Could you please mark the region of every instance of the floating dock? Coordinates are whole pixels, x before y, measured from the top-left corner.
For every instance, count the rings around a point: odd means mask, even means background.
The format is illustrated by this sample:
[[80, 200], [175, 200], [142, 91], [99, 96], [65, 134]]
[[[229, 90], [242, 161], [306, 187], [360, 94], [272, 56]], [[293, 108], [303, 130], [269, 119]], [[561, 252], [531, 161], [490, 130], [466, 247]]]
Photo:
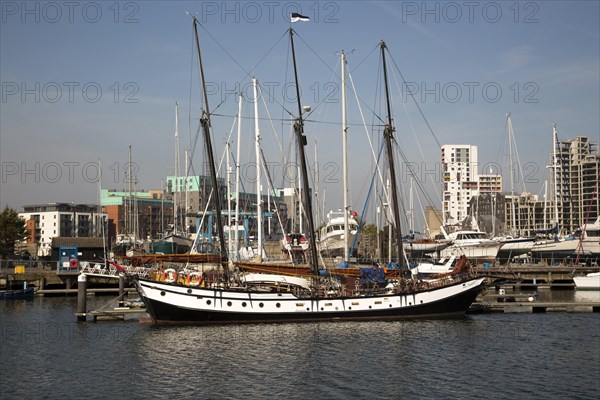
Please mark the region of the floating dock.
[[91, 311], [85, 314], [92, 317], [94, 322], [101, 320], [124, 320], [126, 315], [147, 314], [145, 308], [137, 307], [118, 307], [113, 309], [105, 310], [97, 310]]
[[595, 292], [598, 296], [591, 296], [590, 300], [582, 301], [538, 301], [537, 297], [531, 294], [516, 293], [496, 294], [486, 294], [478, 297], [469, 309], [468, 313], [538, 313], [565, 312], [600, 312], [600, 292]]

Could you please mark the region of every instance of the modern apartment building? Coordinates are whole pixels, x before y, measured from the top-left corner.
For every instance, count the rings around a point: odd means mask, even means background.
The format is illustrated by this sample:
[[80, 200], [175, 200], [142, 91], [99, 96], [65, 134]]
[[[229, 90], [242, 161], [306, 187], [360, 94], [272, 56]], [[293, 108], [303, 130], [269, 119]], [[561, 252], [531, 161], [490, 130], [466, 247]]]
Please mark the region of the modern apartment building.
[[555, 183], [555, 198], [558, 205], [552, 214], [554, 221], [558, 213], [559, 230], [564, 234], [572, 233], [587, 222], [593, 223], [600, 214], [600, 203], [598, 193], [598, 182], [600, 171], [600, 155], [598, 151], [598, 143], [591, 143], [588, 137], [578, 136], [573, 139], [561, 141], [555, 139], [555, 147], [552, 157], [552, 164]]
[[29, 205], [24, 206], [24, 211], [18, 215], [25, 219], [27, 228], [31, 231], [31, 236], [27, 240], [29, 244], [37, 244], [37, 255], [42, 257], [50, 255], [51, 249], [52, 239], [56, 237], [98, 237], [102, 235], [102, 221], [107, 221], [107, 214], [100, 212], [98, 206], [87, 204], [57, 203], [47, 203], [49, 204]]
[[470, 212], [477, 216], [479, 227], [489, 233], [528, 236], [553, 229], [557, 220], [561, 235], [571, 234], [588, 222], [593, 223], [600, 214], [600, 202], [598, 194], [598, 183], [600, 171], [600, 155], [598, 151], [598, 144], [590, 142], [587, 137], [579, 136], [571, 140], [555, 141], [555, 147], [551, 155], [552, 162], [550, 172], [552, 181], [556, 181], [556, 185], [549, 185], [548, 196], [544, 200], [528, 192], [518, 193], [498, 193], [494, 196], [486, 196], [487, 187], [501, 187], [501, 180], [499, 185], [492, 183], [494, 178], [489, 179], [484, 175], [479, 176], [480, 197], [473, 197], [469, 205]]
[[443, 145], [441, 151], [443, 186], [442, 212], [444, 225], [452, 225], [460, 223], [468, 214], [468, 204], [472, 196], [478, 193], [477, 150], [477, 146], [469, 145]]

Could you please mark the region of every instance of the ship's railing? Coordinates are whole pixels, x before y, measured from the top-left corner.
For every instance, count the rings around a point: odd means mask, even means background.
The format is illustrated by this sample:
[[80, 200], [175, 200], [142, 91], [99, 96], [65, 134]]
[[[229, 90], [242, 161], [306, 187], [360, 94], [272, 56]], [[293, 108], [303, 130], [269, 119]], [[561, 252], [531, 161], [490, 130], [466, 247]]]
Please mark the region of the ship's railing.
[[[83, 261], [79, 265], [79, 273], [83, 273], [93, 275], [97, 275], [109, 277], [118, 277], [120, 272], [115, 266], [111, 265], [106, 265], [102, 263], [99, 263]], [[137, 275], [142, 277], [146, 277], [148, 273], [149, 269], [142, 267], [127, 266], [123, 266], [127, 274], [132, 275]]]

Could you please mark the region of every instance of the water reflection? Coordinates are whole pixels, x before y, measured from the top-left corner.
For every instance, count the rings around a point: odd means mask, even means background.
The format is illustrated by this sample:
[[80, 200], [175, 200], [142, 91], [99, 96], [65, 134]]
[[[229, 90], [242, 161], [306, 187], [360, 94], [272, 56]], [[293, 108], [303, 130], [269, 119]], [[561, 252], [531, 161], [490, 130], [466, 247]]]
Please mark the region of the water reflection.
[[[155, 326], [132, 321], [77, 323], [74, 316], [76, 298], [40, 299], [22, 303], [0, 303], [0, 356], [3, 367], [0, 371], [3, 398], [201, 398], [276, 398], [295, 399], [318, 398], [336, 399], [359, 398], [395, 399], [402, 398], [481, 398], [482, 393], [491, 398], [595, 398], [600, 390], [600, 352], [591, 350], [600, 348], [600, 319], [598, 313], [500, 314], [482, 314], [459, 319], [439, 320], [210, 326]], [[103, 306], [104, 299], [89, 299], [93, 306]], [[569, 292], [575, 298], [587, 292]], [[569, 375], [569, 384], [564, 384], [565, 370]], [[36, 377], [34, 383], [22, 377]]]
[[598, 290], [576, 290], [574, 294], [574, 298], [576, 302], [593, 302], [600, 303], [600, 291]]

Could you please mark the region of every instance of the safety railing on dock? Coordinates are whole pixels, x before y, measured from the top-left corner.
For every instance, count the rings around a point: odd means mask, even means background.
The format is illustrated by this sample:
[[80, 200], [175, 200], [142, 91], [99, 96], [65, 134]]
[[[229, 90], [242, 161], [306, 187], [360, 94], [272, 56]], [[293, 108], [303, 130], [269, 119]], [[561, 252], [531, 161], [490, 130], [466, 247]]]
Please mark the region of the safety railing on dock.
[[[79, 265], [79, 273], [84, 273], [89, 275], [93, 275], [107, 277], [111, 277], [118, 278], [119, 272], [115, 266], [109, 265], [108, 266], [102, 263], [95, 263], [83, 261]], [[147, 277], [149, 270], [150, 269], [142, 267], [127, 266], [123, 266], [125, 269], [127, 274], [136, 275], [143, 277]]]

